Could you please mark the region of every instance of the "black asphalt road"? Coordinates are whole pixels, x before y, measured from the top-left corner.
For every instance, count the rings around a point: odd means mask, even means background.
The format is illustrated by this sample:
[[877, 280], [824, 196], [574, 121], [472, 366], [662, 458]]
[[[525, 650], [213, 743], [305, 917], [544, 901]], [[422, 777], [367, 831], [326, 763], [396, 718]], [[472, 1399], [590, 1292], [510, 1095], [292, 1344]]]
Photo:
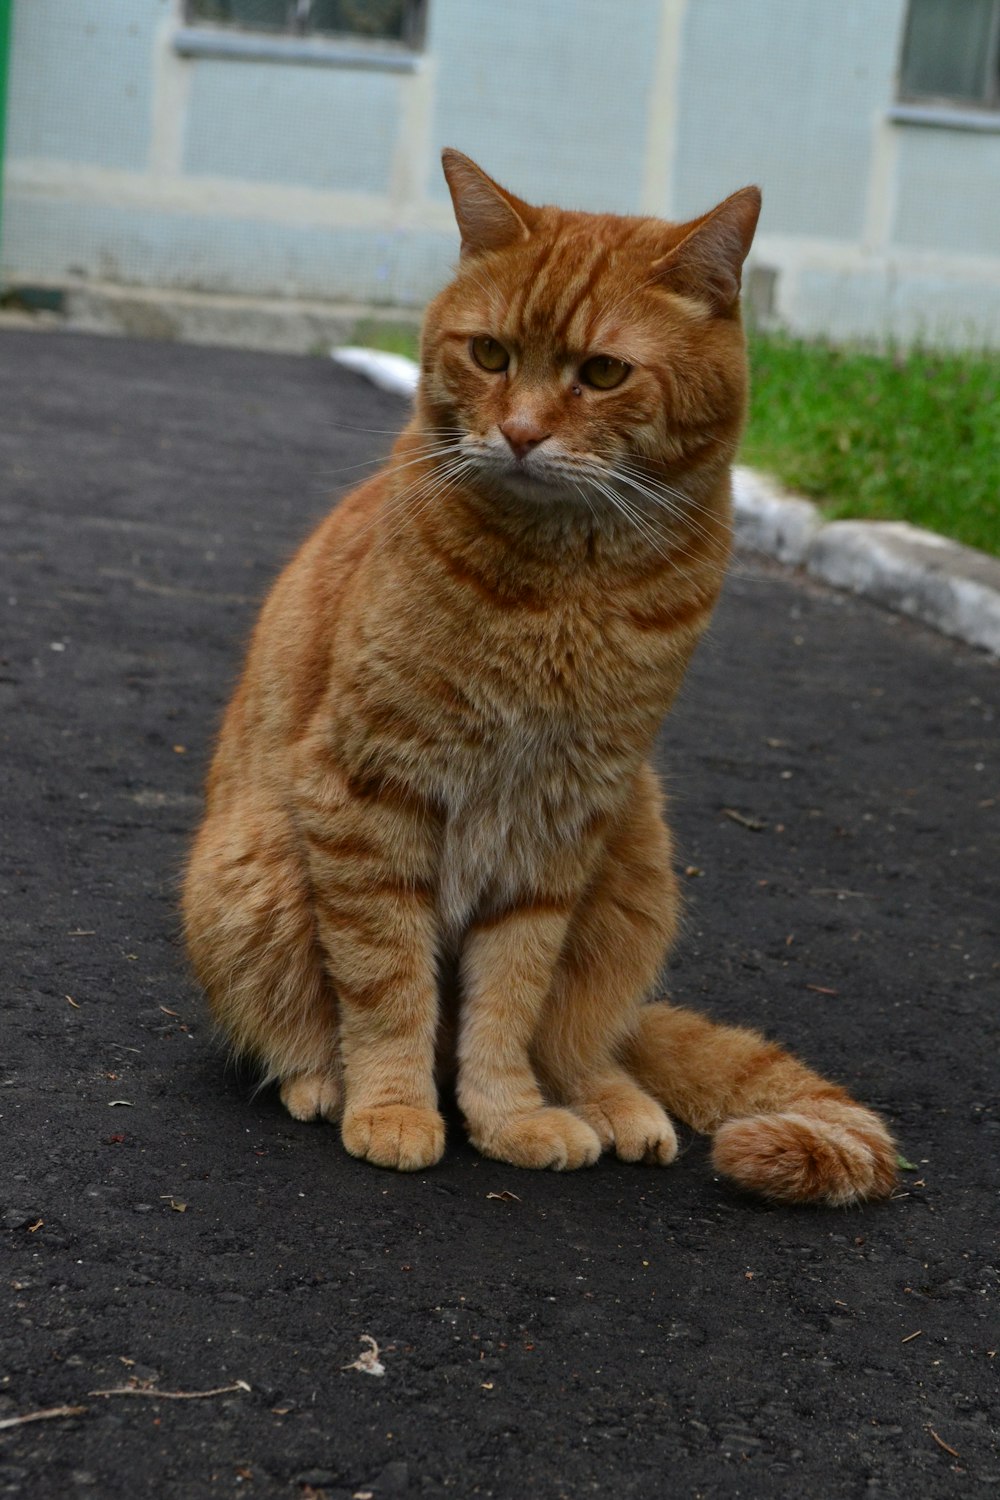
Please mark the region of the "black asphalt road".
[[[178, 940], [177, 882], [215, 727], [262, 593], [309, 523], [388, 446], [404, 408], [324, 361], [10, 330], [0, 336], [2, 902], [0, 1494], [21, 1496], [500, 1497], [973, 1496], [998, 1489], [998, 980], [998, 666], [978, 653], [753, 559], [741, 559], [662, 743], [690, 909], [669, 982], [676, 998], [767, 1030], [888, 1114], [912, 1165], [893, 1202], [853, 1211], [780, 1210], [739, 1196], [714, 1176], [699, 1138], [665, 1171], [604, 1162], [587, 1173], [537, 1176], [478, 1159], [453, 1128], [444, 1164], [422, 1176], [391, 1176], [346, 1158], [332, 1128], [296, 1124], [231, 1070], [214, 1045]], [[198, 1399], [93, 1394], [133, 1382], [171, 1393], [250, 1386]], [[62, 1404], [87, 1408], [78, 1416], [3, 1429], [5, 1419]], [[379, 1343], [384, 1378], [353, 1368], [366, 1334]]]

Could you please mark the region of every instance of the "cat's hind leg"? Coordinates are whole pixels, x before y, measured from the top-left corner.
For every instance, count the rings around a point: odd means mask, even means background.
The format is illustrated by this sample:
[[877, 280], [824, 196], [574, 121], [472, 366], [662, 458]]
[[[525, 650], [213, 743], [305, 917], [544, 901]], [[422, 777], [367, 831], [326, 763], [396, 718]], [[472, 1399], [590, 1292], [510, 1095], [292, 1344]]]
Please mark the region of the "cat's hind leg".
[[278, 812], [266, 818], [235, 806], [227, 815], [211, 814], [201, 828], [189, 862], [183, 894], [183, 912], [188, 949], [215, 1019], [237, 1053], [259, 1068], [262, 1084], [278, 1082], [284, 1107], [297, 1119], [339, 1119], [342, 1093], [335, 998], [318, 943], [311, 888], [289, 826]]
[[690, 1011], [657, 1002], [644, 1007], [622, 1056], [631, 1074], [675, 1115], [699, 1131], [714, 1136], [712, 1160], [717, 1169], [744, 1188], [777, 1201], [842, 1205], [889, 1196], [896, 1180], [896, 1147], [883, 1121], [839, 1087], [823, 1079], [783, 1049], [750, 1030], [720, 1025]]

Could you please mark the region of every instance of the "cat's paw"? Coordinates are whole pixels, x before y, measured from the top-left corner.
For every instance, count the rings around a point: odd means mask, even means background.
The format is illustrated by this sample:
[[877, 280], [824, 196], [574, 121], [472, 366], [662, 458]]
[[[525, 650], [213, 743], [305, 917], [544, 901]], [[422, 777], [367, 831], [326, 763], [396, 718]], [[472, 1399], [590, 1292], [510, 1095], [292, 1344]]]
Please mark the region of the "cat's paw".
[[667, 1114], [654, 1099], [630, 1083], [611, 1085], [584, 1100], [574, 1101], [573, 1109], [597, 1134], [604, 1150], [613, 1149], [620, 1160], [649, 1165], [668, 1165], [675, 1159], [678, 1149], [676, 1132]]
[[388, 1105], [380, 1107], [349, 1110], [345, 1115], [342, 1128], [343, 1145], [351, 1155], [367, 1160], [376, 1165], [403, 1171], [418, 1171], [435, 1164], [443, 1153], [445, 1142], [445, 1123], [437, 1110], [407, 1105]]
[[513, 1118], [495, 1129], [472, 1132], [472, 1142], [483, 1154], [519, 1167], [535, 1169], [569, 1170], [594, 1164], [600, 1156], [601, 1144], [596, 1132], [576, 1114], [567, 1109], [552, 1107], [543, 1107]]
[[777, 1201], [827, 1204], [836, 1207], [889, 1196], [896, 1181], [896, 1145], [876, 1114], [857, 1105], [803, 1101], [796, 1110], [735, 1119], [721, 1126], [714, 1137], [712, 1160], [717, 1169], [747, 1189]]
[[334, 1121], [338, 1117], [340, 1109], [340, 1088], [336, 1076], [328, 1072], [299, 1073], [283, 1080], [280, 1086], [280, 1098], [287, 1111], [297, 1120], [310, 1121], [319, 1118]]

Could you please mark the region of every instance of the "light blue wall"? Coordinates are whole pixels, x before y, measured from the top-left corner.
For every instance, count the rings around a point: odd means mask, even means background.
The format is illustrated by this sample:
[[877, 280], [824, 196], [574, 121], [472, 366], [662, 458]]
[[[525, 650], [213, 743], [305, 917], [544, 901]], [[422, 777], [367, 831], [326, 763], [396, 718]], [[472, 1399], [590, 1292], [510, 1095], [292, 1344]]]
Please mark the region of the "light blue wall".
[[946, 252], [987, 255], [1000, 255], [1000, 134], [982, 134], [904, 126], [899, 131], [896, 211], [892, 237], [900, 244]]
[[427, 51], [408, 71], [178, 56], [171, 43], [181, 20], [181, 0], [15, 0], [1, 278], [60, 284], [75, 278], [226, 293], [419, 306], [443, 283], [458, 248], [438, 159], [442, 145], [458, 146], [527, 200], [689, 218], [749, 180], [763, 184], [764, 211], [754, 255], [776, 271], [778, 315], [796, 330], [845, 337], [978, 332], [1000, 344], [1000, 135], [889, 121], [906, 0], [430, 0]]
[[[658, 0], [502, 0], [432, 0], [429, 49], [439, 71], [433, 131], [435, 146], [453, 145], [478, 161], [495, 177], [528, 201], [549, 202], [557, 196], [563, 206], [635, 213], [640, 203], [649, 109], [662, 7]], [[444, 181], [435, 173], [430, 192], [441, 200], [447, 196]]]
[[138, 170], [145, 166], [150, 143], [151, 61], [154, 32], [170, 10], [171, 0], [18, 0], [13, 9], [12, 57], [6, 150], [8, 157], [44, 158]]
[[193, 66], [183, 165], [187, 173], [334, 190], [361, 191], [382, 195], [388, 192], [393, 150], [399, 124], [399, 95], [408, 80], [395, 73], [309, 67], [290, 67], [261, 62], [199, 59]]
[[688, 6], [683, 33], [673, 183], [668, 212], [683, 219], [703, 211], [727, 193], [751, 181], [764, 186], [763, 230], [852, 241], [862, 232], [875, 125], [892, 97], [904, 0], [694, 0]]
[[229, 294], [418, 305], [443, 281], [456, 248], [453, 236], [424, 231], [375, 230], [274, 224], [257, 221], [214, 224], [199, 215], [175, 213], [158, 216], [114, 205], [94, 206], [41, 198], [19, 206], [19, 233], [35, 247], [33, 273], [40, 282], [58, 282], [67, 275], [116, 283]]

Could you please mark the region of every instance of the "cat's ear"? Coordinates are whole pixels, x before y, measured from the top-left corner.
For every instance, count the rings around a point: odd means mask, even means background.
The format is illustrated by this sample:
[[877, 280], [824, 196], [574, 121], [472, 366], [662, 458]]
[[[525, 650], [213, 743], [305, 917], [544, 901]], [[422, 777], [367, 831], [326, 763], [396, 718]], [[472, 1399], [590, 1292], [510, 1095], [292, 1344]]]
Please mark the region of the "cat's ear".
[[683, 238], [654, 263], [653, 272], [665, 288], [710, 304], [714, 313], [725, 314], [732, 310], [740, 291], [742, 266], [750, 248], [761, 208], [761, 192], [755, 185], [737, 191], [708, 213], [686, 226]]
[[463, 255], [473, 255], [507, 247], [527, 239], [536, 214], [534, 209], [502, 188], [489, 177], [468, 157], [450, 147], [442, 151], [442, 163], [461, 236], [461, 251]]

